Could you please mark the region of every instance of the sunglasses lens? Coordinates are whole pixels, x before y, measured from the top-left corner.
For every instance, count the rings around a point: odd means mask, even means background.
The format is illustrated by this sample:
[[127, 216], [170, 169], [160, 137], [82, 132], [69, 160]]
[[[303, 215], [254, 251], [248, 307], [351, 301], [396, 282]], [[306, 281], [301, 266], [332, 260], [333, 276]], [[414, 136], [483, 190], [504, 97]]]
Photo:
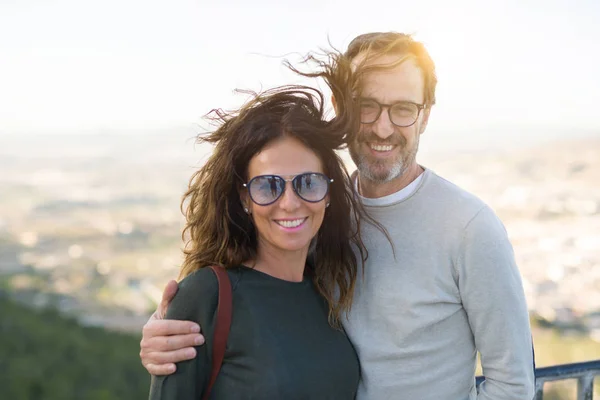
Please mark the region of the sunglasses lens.
[[279, 198], [283, 192], [285, 187], [285, 181], [279, 177], [275, 176], [260, 176], [251, 180], [248, 189], [251, 197], [254, 202], [260, 205], [270, 204]]
[[317, 202], [324, 199], [328, 192], [329, 181], [324, 175], [315, 173], [307, 173], [296, 176], [293, 181], [294, 188], [297, 194], [303, 199], [309, 202]]

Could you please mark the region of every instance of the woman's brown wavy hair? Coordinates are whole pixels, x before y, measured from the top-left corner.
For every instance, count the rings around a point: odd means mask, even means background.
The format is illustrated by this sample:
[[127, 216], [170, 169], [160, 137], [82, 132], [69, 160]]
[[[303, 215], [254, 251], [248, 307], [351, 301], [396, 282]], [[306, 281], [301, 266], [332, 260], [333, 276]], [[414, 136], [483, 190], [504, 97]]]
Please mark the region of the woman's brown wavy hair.
[[227, 113], [221, 110], [213, 110], [208, 116], [220, 125], [214, 132], [199, 136], [199, 140], [215, 145], [214, 151], [208, 160], [192, 177], [182, 201], [182, 210], [186, 218], [186, 224], [182, 236], [186, 243], [180, 278], [208, 265], [237, 266], [248, 260], [255, 260], [257, 253], [257, 233], [250, 217], [244, 210], [240, 198], [243, 183], [248, 181], [247, 171], [250, 160], [270, 142], [284, 136], [295, 138], [316, 154], [321, 161], [326, 175], [334, 180], [330, 188], [330, 203], [321, 226], [313, 241], [305, 274], [311, 278], [319, 292], [328, 302], [330, 323], [338, 328], [343, 314], [350, 309], [359, 264], [352, 247], [357, 249], [362, 262], [367, 259], [367, 253], [360, 236], [361, 219], [366, 218], [362, 205], [358, 202], [350, 176], [336, 150], [342, 149], [352, 133], [358, 131], [357, 123], [352, 117], [352, 76], [349, 64], [340, 65], [333, 61], [321, 75], [337, 99], [337, 116], [326, 121], [324, 95], [316, 89], [303, 86], [284, 86], [256, 95], [237, 111]]

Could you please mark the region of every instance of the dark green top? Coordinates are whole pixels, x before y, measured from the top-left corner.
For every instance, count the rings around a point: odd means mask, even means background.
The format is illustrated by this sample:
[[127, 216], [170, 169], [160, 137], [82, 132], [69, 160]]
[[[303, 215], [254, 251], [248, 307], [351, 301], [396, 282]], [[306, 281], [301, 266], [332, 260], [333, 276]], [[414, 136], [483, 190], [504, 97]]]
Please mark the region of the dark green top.
[[[233, 308], [232, 323], [222, 367], [211, 393], [211, 399], [354, 399], [359, 381], [359, 363], [354, 349], [343, 331], [333, 329], [328, 323], [328, 310], [326, 302], [318, 293], [308, 277], [298, 283], [281, 280], [247, 267], [228, 269], [233, 291]], [[172, 400], [201, 399], [210, 376], [214, 324], [216, 320], [218, 288], [216, 277], [210, 269], [203, 268], [184, 279], [167, 312], [167, 319], [191, 320], [200, 324], [206, 339], [205, 345], [196, 347], [197, 358], [177, 364], [177, 371], [171, 375], [152, 378], [150, 400]]]

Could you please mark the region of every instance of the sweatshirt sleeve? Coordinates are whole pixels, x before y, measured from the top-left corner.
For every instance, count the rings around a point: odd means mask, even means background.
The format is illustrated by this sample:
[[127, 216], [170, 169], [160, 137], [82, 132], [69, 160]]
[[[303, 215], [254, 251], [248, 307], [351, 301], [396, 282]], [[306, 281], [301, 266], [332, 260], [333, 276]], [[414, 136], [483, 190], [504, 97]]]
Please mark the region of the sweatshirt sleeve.
[[467, 223], [458, 257], [459, 287], [462, 302], [468, 316], [476, 347], [480, 354], [483, 372], [486, 379], [479, 389], [477, 400], [531, 400], [534, 395], [534, 366], [532, 340], [528, 311], [521, 278], [505, 228], [499, 219], [489, 207], [485, 206]]
[[212, 343], [218, 298], [218, 284], [215, 274], [208, 268], [202, 268], [180, 281], [178, 290], [169, 307], [165, 319], [186, 320], [194, 321], [200, 325], [206, 340], [205, 344], [201, 346], [196, 346], [197, 355], [194, 359], [177, 363], [177, 371], [171, 375], [161, 376], [152, 376], [149, 400], [196, 400], [201, 398], [204, 390], [207, 386], [210, 376], [212, 360]]

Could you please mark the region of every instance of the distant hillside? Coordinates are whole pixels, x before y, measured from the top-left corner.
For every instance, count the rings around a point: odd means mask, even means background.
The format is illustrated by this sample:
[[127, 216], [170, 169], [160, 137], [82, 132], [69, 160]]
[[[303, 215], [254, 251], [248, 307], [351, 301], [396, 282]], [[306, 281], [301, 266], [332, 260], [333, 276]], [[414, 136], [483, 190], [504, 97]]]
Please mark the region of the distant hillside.
[[143, 399], [148, 397], [149, 377], [139, 362], [139, 339], [132, 336], [109, 332], [99, 328], [80, 327], [74, 319], [66, 319], [53, 310], [45, 310], [35, 311], [10, 301], [0, 292], [0, 386], [1, 398], [15, 400], [92, 400]]

